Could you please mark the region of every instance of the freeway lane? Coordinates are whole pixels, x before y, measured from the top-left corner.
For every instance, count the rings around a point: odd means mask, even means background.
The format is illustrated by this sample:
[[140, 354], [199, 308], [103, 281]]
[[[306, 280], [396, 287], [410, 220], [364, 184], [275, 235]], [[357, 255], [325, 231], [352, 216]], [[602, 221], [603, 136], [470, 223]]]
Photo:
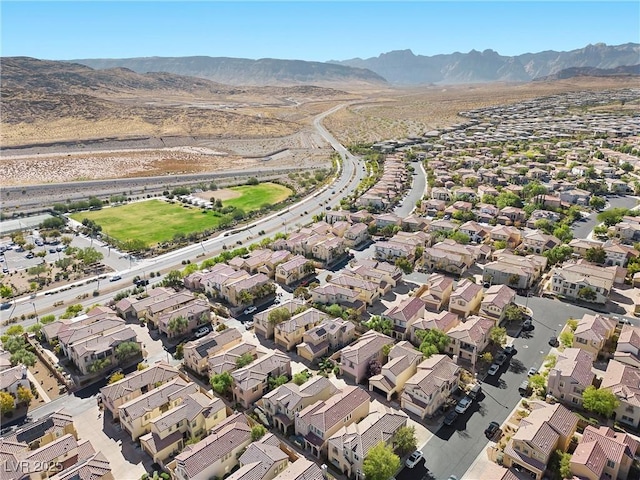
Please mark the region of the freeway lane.
[[[82, 281], [68, 290], [49, 296], [39, 293], [35, 299], [23, 298], [16, 300], [13, 309], [2, 311], [0, 316], [2, 320], [15, 316], [28, 315], [36, 311], [41, 315], [52, 311], [51, 306], [53, 302], [63, 301], [65, 305], [81, 302], [85, 307], [97, 303], [103, 302], [111, 298], [116, 291], [131, 287], [133, 276], [154, 271], [166, 272], [175, 268], [181, 269], [183, 260], [199, 261], [219, 254], [225, 246], [232, 248], [239, 243], [245, 245], [258, 241], [279, 231], [295, 228], [311, 222], [313, 215], [325, 211], [326, 206], [334, 207], [341, 198], [352, 193], [365, 175], [364, 169], [357, 158], [349, 153], [320, 123], [328, 115], [345, 106], [339, 105], [315, 117], [313, 124], [317, 131], [342, 157], [340, 174], [334, 182], [296, 204], [254, 222], [244, 227], [238, 227], [231, 232], [221, 233], [216, 237], [155, 258], [132, 262], [131, 267], [118, 272], [123, 278], [115, 283], [100, 279], [101, 296], [91, 297], [92, 292], [96, 289], [98, 283]], [[25, 327], [36, 322], [32, 319], [20, 323]], [[87, 294], [89, 298], [79, 302], [77, 297]], [[266, 234], [261, 236], [256, 233], [263, 229]], [[109, 289], [109, 295], [102, 290]]]

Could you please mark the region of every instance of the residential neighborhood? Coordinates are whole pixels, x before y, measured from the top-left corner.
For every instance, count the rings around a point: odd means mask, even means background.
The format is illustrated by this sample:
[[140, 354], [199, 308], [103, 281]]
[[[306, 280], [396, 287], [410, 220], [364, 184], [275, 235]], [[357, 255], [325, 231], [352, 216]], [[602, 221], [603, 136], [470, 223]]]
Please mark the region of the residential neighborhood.
[[640, 321], [633, 316], [640, 312], [640, 219], [636, 208], [640, 186], [640, 122], [637, 115], [592, 112], [585, 106], [620, 98], [638, 99], [638, 90], [619, 91], [581, 92], [462, 112], [463, 123], [419, 137], [351, 147], [371, 173], [355, 192], [313, 212], [315, 221], [301, 225], [282, 221], [283, 232], [250, 231], [251, 241], [234, 245], [220, 233], [220, 251], [199, 250], [195, 257], [126, 290], [114, 288], [109, 301], [67, 304], [50, 317], [38, 314], [3, 324], [0, 377], [4, 418], [14, 418], [1, 434], [2, 464], [36, 469], [11, 473], [7, 478], [120, 478], [130, 468], [132, 478], [265, 480], [368, 479], [369, 460], [383, 450], [397, 465], [387, 479], [504, 479], [545, 478], [640, 479]]

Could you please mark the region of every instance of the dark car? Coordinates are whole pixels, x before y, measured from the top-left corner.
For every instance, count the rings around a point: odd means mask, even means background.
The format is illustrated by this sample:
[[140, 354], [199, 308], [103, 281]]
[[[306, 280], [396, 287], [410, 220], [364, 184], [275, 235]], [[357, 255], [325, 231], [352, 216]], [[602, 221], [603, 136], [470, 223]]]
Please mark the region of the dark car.
[[535, 329], [532, 321], [529, 317], [528, 319], [525, 319], [522, 326], [523, 330], [528, 331]]
[[559, 345], [559, 343], [557, 337], [553, 336], [551, 336], [549, 342], [547, 343], [553, 347], [558, 347]]
[[12, 304], [9, 302], [3, 302], [0, 306], [0, 310], [5, 310], [10, 308]]
[[500, 425], [496, 422], [494, 421], [493, 420], [485, 430], [484, 433], [486, 437], [490, 439], [493, 438], [500, 429]]
[[444, 424], [447, 425], [451, 425], [455, 422], [458, 417], [458, 413], [454, 410], [452, 410], [445, 416], [444, 420]]

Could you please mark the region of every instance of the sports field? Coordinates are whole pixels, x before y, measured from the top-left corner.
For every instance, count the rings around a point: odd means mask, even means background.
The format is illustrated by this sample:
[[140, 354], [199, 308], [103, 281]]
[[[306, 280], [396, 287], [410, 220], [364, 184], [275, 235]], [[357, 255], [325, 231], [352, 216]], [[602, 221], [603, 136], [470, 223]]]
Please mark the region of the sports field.
[[120, 241], [141, 240], [149, 246], [173, 239], [177, 233], [186, 234], [197, 232], [216, 227], [228, 217], [217, 212], [207, 211], [203, 214], [201, 209], [196, 207], [185, 207], [180, 203], [171, 204], [161, 200], [153, 199], [99, 210], [80, 212], [71, 215], [72, 219], [81, 222], [85, 218], [95, 221], [106, 234]]
[[260, 208], [266, 205], [272, 205], [280, 202], [286, 199], [293, 193], [291, 189], [276, 183], [267, 182], [256, 185], [244, 185], [231, 188], [229, 189], [240, 193], [240, 196], [222, 201], [223, 205], [240, 208], [247, 213]]
[[[179, 202], [171, 203], [156, 199], [153, 199], [99, 210], [78, 212], [71, 215], [72, 219], [81, 222], [86, 218], [96, 222], [107, 235], [121, 242], [140, 240], [149, 246], [171, 240], [178, 234], [188, 234], [216, 228], [220, 225], [231, 221], [231, 217], [211, 210], [204, 211], [198, 207], [186, 206]], [[224, 200], [222, 205], [241, 208], [246, 214], [265, 205], [273, 205], [286, 199], [293, 193], [291, 189], [278, 184], [268, 182], [256, 185], [245, 185], [232, 188], [233, 192], [240, 194], [235, 198]]]

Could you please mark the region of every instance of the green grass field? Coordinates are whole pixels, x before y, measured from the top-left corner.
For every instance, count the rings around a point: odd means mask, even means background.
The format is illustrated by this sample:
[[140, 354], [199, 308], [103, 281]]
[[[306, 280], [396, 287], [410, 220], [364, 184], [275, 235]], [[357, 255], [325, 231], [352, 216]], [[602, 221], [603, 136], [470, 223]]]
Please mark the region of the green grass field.
[[276, 183], [267, 182], [256, 185], [244, 185], [230, 188], [233, 190], [241, 193], [241, 196], [233, 199], [226, 200], [222, 202], [224, 206], [231, 206], [240, 208], [247, 213], [254, 210], [259, 209], [264, 205], [272, 205], [280, 202], [286, 199], [293, 193], [291, 189]]
[[85, 217], [98, 223], [106, 234], [120, 241], [140, 239], [150, 246], [159, 243], [173, 239], [174, 235], [178, 233], [187, 234], [201, 231], [218, 226], [225, 216], [209, 211], [203, 214], [201, 209], [193, 207], [185, 208], [180, 203], [172, 204], [161, 200], [153, 199], [100, 210], [80, 212], [73, 214], [71, 218], [81, 222]]
[[[148, 246], [172, 240], [176, 234], [188, 234], [218, 227], [221, 223], [229, 220], [229, 216], [207, 210], [205, 214], [200, 208], [183, 206], [180, 202], [173, 204], [157, 199], [153, 199], [99, 210], [78, 212], [71, 215], [72, 219], [81, 222], [87, 217], [102, 227], [103, 232], [119, 241], [141, 240]], [[241, 193], [240, 197], [224, 201], [222, 205], [240, 208], [246, 213], [261, 208], [264, 204], [272, 205], [288, 198], [293, 192], [289, 188], [273, 183], [265, 183], [257, 185], [246, 185], [232, 188]]]

